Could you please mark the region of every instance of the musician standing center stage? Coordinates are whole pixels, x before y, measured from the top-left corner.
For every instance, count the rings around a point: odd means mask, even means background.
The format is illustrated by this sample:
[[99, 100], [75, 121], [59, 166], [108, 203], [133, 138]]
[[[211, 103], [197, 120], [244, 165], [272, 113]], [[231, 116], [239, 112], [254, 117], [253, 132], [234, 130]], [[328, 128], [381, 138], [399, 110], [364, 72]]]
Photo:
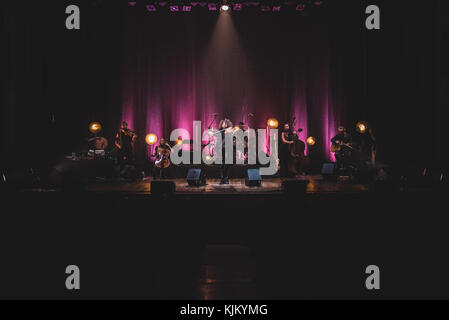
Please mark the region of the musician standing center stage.
[[225, 135], [229, 133], [232, 133], [233, 124], [232, 123], [229, 119], [225, 118], [225, 119], [221, 120], [219, 124], [219, 128], [221, 135], [222, 142], [221, 148], [222, 146], [222, 163], [220, 168], [221, 174], [221, 180], [220, 184], [229, 184], [229, 176], [231, 165], [225, 163], [226, 155], [225, 140]]

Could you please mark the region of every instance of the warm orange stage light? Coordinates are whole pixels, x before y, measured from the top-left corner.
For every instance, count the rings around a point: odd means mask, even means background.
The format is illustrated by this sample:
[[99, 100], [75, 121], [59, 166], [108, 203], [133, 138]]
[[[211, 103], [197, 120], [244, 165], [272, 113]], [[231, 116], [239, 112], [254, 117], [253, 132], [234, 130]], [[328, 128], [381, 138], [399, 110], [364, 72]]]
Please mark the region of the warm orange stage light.
[[358, 132], [361, 133], [365, 133], [367, 129], [367, 126], [365, 122], [358, 122], [356, 126]]
[[147, 133], [145, 140], [148, 145], [153, 145], [157, 142], [157, 138], [158, 139], [156, 135], [152, 133], [148, 134]]
[[269, 118], [271, 119], [268, 119], [267, 124], [271, 129], [274, 129], [278, 128], [279, 123], [277, 119], [273, 118]]
[[316, 141], [314, 137], [311, 136], [307, 138], [307, 144], [310, 146], [312, 146], [316, 144]]
[[101, 124], [98, 122], [94, 122], [89, 125], [89, 131], [94, 134], [99, 134], [97, 133], [101, 132], [102, 128]]

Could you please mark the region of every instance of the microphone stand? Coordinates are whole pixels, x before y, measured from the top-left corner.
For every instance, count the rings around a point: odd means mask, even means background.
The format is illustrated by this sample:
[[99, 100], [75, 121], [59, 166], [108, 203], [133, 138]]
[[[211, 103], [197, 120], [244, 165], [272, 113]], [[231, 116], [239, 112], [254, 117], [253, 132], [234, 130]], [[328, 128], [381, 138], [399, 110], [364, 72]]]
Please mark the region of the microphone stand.
[[212, 124], [216, 121], [216, 119], [217, 115], [215, 114], [213, 119], [211, 123], [209, 124], [208, 129], [211, 129]]

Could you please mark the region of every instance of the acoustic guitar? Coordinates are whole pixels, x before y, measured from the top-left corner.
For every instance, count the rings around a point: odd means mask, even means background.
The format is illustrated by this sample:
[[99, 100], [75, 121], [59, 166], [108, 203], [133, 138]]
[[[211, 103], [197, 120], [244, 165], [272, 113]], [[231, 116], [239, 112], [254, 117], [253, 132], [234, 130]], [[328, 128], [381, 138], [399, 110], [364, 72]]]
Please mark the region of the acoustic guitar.
[[342, 147], [346, 147], [352, 150], [354, 149], [351, 144], [342, 142], [338, 143], [332, 143], [331, 148], [331, 152], [334, 153], [342, 150]]

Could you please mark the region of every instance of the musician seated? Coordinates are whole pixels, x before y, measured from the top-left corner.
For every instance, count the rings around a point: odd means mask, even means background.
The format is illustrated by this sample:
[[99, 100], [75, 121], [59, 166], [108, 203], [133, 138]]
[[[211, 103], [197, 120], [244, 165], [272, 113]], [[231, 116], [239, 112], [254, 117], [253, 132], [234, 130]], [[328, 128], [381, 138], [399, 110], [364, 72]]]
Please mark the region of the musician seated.
[[345, 170], [350, 160], [351, 156], [351, 152], [352, 136], [349, 134], [344, 126], [340, 126], [338, 129], [338, 134], [331, 139], [331, 142], [338, 148], [335, 152], [335, 156], [337, 163], [337, 169], [341, 171]]
[[155, 149], [153, 156], [157, 158], [156, 159], [155, 164], [153, 168], [153, 176], [156, 180], [156, 178], [164, 179], [168, 178], [168, 174], [170, 162], [169, 157], [170, 159], [170, 153], [172, 150], [171, 146], [168, 144], [164, 138], [161, 138], [158, 145]]

